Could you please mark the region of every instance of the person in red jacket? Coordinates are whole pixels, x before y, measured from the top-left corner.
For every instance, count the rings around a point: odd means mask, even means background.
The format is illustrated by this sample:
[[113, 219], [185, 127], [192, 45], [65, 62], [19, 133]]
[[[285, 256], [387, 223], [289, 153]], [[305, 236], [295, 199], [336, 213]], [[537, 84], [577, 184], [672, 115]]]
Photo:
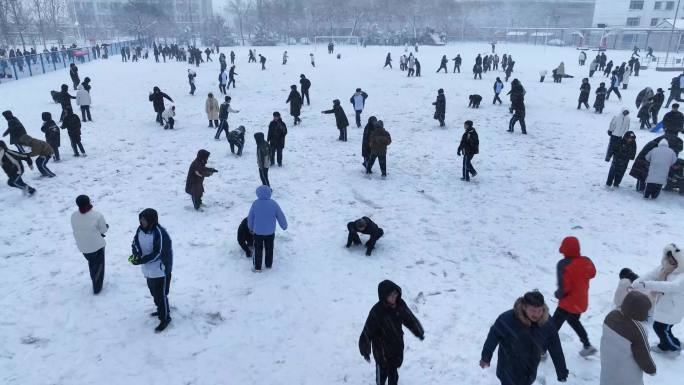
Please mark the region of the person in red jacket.
[[588, 304], [589, 281], [595, 277], [596, 273], [595, 267], [591, 260], [580, 253], [580, 245], [578, 239], [574, 237], [565, 237], [558, 251], [565, 257], [557, 263], [558, 288], [554, 294], [560, 302], [552, 317], [558, 329], [567, 321], [579, 337], [584, 347], [580, 354], [583, 358], [594, 354], [598, 351], [591, 345], [587, 333], [580, 320], [581, 314], [587, 310]]

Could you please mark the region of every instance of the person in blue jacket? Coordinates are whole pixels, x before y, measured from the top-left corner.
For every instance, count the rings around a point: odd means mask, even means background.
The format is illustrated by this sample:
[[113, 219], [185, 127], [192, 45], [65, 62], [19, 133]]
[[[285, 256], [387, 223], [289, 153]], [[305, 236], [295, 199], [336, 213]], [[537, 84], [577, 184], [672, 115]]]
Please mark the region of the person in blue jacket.
[[502, 385], [530, 385], [535, 382], [538, 368], [542, 354], [548, 350], [555, 366], [558, 382], [567, 382], [568, 372], [557, 328], [550, 316], [542, 294], [537, 291], [531, 291], [516, 300], [513, 309], [505, 312], [499, 316], [490, 330], [484, 345], [481, 356], [480, 367], [484, 369], [489, 367], [495, 350], [498, 346], [498, 361], [496, 373]]
[[154, 330], [158, 333], [165, 329], [171, 321], [170, 310], [167, 297], [169, 293], [173, 260], [172, 242], [167, 232], [158, 222], [158, 215], [155, 209], [148, 208], [139, 213], [139, 221], [140, 225], [134, 237], [132, 244], [132, 255], [128, 258], [132, 265], [141, 265], [143, 274], [147, 281], [148, 288], [158, 310], [150, 315], [155, 316], [161, 321]]
[[266, 268], [272, 268], [273, 254], [276, 220], [283, 231], [287, 229], [287, 221], [280, 207], [276, 201], [271, 199], [272, 191], [270, 187], [263, 185], [256, 189], [256, 194], [258, 199], [254, 201], [250, 209], [248, 217], [248, 228], [253, 233], [254, 243], [254, 256], [253, 263], [255, 272], [260, 272], [262, 267], [262, 256], [265, 247], [265, 262]]

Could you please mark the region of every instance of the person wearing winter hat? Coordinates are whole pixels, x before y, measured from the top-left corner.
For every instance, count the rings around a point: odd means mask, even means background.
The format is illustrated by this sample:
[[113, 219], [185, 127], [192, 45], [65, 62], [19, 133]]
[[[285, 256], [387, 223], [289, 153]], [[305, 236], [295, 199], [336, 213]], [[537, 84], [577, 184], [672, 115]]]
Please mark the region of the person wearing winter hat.
[[33, 169], [33, 162], [28, 154], [13, 151], [8, 149], [4, 141], [0, 141], [0, 159], [3, 171], [5, 172], [8, 177], [7, 185], [23, 190], [24, 194], [33, 195], [36, 191], [34, 188], [28, 185], [21, 179], [24, 172], [24, 167], [22, 161], [25, 161], [30, 169]]
[[198, 151], [196, 159], [191, 164], [187, 175], [185, 191], [190, 195], [191, 195], [193, 206], [196, 210], [200, 210], [202, 205], [202, 198], [204, 190], [203, 183], [204, 178], [210, 176], [219, 171], [214, 168], [211, 168], [206, 166], [210, 153], [209, 151], [202, 149]]
[[337, 129], [339, 130], [339, 141], [347, 141], [347, 128], [349, 124], [348, 120], [339, 100], [335, 99], [333, 102], [333, 108], [329, 110], [322, 111], [323, 114], [334, 114], [336, 122]]
[[139, 214], [139, 226], [135, 234], [132, 244], [132, 254], [129, 258], [129, 262], [134, 265], [141, 265], [142, 272], [146, 279], [148, 288], [156, 306], [156, 311], [150, 316], [157, 316], [160, 322], [154, 330], [158, 333], [165, 329], [171, 321], [168, 297], [170, 287], [173, 259], [172, 241], [165, 228], [159, 225], [157, 211], [149, 207]]
[[24, 153], [25, 151], [19, 140], [21, 137], [27, 133], [22, 123], [13, 114], [11, 110], [7, 110], [2, 113], [3, 117], [7, 120], [8, 126], [7, 130], [1, 135], [4, 137], [8, 135], [10, 136], [10, 144], [15, 145], [17, 149], [20, 153]]
[[579, 337], [583, 345], [580, 355], [584, 357], [595, 354], [597, 350], [591, 345], [586, 331], [579, 318], [588, 309], [589, 281], [595, 277], [596, 273], [595, 266], [589, 258], [581, 256], [579, 240], [574, 237], [565, 237], [558, 251], [565, 256], [557, 265], [558, 287], [554, 296], [560, 301], [552, 317], [558, 329], [567, 321]]
[[101, 213], [93, 209], [92, 203], [90, 199], [87, 195], [79, 195], [76, 199], [76, 204], [79, 209], [71, 214], [71, 225], [75, 241], [78, 248], [88, 262], [89, 270], [94, 294], [99, 294], [102, 288], [105, 271], [105, 247], [106, 243], [104, 238], [109, 226]]
[[556, 325], [549, 316], [549, 312], [544, 300], [544, 296], [538, 291], [531, 291], [516, 300], [513, 309], [501, 314], [490, 329], [481, 354], [480, 366], [483, 370], [489, 367], [495, 350], [498, 346], [498, 360], [496, 374], [502, 385], [530, 385], [535, 382], [542, 353], [549, 350], [559, 382], [566, 382], [569, 373], [566, 364]]
[[653, 316], [653, 328], [660, 340], [659, 344], [653, 348], [657, 353], [671, 352], [680, 353], [682, 346], [680, 340], [674, 336], [672, 329], [674, 325], [681, 323], [684, 316], [684, 253], [676, 244], [669, 244], [664, 248], [660, 266], [636, 280], [632, 285], [633, 289], [648, 292], [655, 297], [655, 308]]
[[60, 161], [59, 151], [60, 143], [60, 129], [58, 125], [52, 119], [52, 115], [48, 112], [43, 112], [41, 116], [43, 123], [41, 127], [41, 131], [45, 133], [45, 141], [52, 147], [54, 154], [54, 159], [56, 163]]
[[230, 132], [227, 137], [230, 147], [232, 154], [235, 154], [235, 147], [237, 147], [237, 156], [241, 156], [245, 141], [245, 134], [246, 130], [244, 126], [240, 125], [237, 129]]
[[637, 291], [627, 293], [619, 308], [610, 312], [604, 320], [600, 354], [601, 360], [600, 385], [643, 385], [643, 372], [654, 376], [657, 368], [650, 354], [648, 337], [644, 324], [647, 319], [651, 304], [650, 299], [645, 295]]
[[403, 363], [404, 345], [402, 326], [408, 328], [419, 340], [423, 341], [425, 337], [425, 332], [422, 325], [402, 298], [402, 289], [396, 284], [389, 280], [384, 280], [378, 284], [378, 301], [370, 310], [358, 343], [360, 353], [366, 361], [370, 363], [372, 354], [376, 364], [376, 385], [384, 385], [387, 381], [389, 385], [398, 385], [398, 370]]
[[287, 230], [288, 224], [285, 215], [276, 201], [271, 198], [272, 194], [272, 189], [264, 184], [256, 189], [256, 194], [258, 199], [253, 202], [248, 215], [248, 228], [254, 235], [254, 272], [260, 272], [262, 267], [262, 258], [265, 248], [265, 264], [267, 269], [272, 268], [276, 221], [283, 230]]

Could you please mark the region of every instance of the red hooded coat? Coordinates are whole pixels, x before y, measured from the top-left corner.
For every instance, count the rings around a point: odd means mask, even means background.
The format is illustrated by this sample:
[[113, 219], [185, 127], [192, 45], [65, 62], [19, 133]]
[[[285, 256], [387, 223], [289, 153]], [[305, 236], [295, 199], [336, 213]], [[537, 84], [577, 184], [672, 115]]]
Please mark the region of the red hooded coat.
[[589, 258], [580, 255], [580, 245], [578, 239], [574, 237], [565, 237], [558, 251], [566, 257], [557, 263], [558, 288], [554, 295], [559, 299], [559, 308], [563, 309], [573, 314], [580, 314], [585, 312], [588, 307], [588, 301], [589, 281], [595, 277], [596, 273], [595, 266]]

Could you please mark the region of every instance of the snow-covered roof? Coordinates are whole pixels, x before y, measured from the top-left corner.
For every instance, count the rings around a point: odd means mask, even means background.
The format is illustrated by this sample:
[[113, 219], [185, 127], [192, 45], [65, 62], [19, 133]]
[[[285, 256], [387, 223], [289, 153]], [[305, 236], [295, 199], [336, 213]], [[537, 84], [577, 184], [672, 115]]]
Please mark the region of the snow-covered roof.
[[527, 32], [519, 31], [510, 31], [505, 34], [508, 36], [523, 36], [527, 35]]
[[665, 19], [660, 23], [657, 26], [657, 28], [666, 28], [671, 29], [674, 24], [675, 29], [684, 29], [684, 18], [680, 18], [675, 21], [674, 19]]

